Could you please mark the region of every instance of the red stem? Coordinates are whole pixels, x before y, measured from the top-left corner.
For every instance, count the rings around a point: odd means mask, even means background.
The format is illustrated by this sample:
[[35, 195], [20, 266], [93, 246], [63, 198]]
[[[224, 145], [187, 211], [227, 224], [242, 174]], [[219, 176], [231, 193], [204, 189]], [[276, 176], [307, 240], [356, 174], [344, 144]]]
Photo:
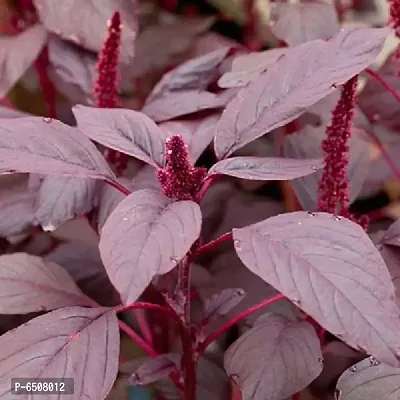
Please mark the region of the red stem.
[[135, 317], [138, 323], [140, 329], [144, 337], [144, 338], [149, 345], [153, 347], [153, 339], [152, 335], [151, 330], [146, 320], [146, 318], [143, 310], [135, 309], [133, 310], [132, 310]]
[[108, 180], [104, 181], [111, 186], [115, 188], [121, 192], [122, 193], [128, 196], [129, 195], [132, 193], [130, 190], [118, 182], [116, 181], [106, 179]]
[[267, 299], [260, 303], [256, 305], [249, 308], [231, 319], [215, 331], [206, 337], [204, 341], [199, 344], [197, 349], [197, 353], [202, 354], [207, 347], [221, 335], [225, 332], [230, 328], [235, 325], [239, 322], [255, 312], [276, 302], [285, 299], [285, 295], [279, 294], [271, 298]]
[[220, 175], [216, 174], [210, 174], [212, 175], [208, 175], [204, 180], [203, 185], [197, 195], [197, 199], [196, 200], [199, 204], [204, 197], [206, 193], [213, 183], [218, 179], [219, 179]]
[[198, 255], [208, 251], [212, 250], [219, 245], [225, 242], [233, 239], [233, 234], [232, 232], [228, 232], [213, 240], [200, 247], [197, 252]]
[[42, 92], [47, 108], [47, 113], [48, 117], [52, 118], [56, 118], [56, 90], [53, 84], [48, 75], [48, 69], [50, 64], [49, 60], [48, 51], [48, 46], [46, 45], [42, 50], [42, 51], [35, 62], [36, 71], [37, 71]]
[[368, 69], [365, 70], [366, 73], [373, 78], [378, 82], [391, 94], [392, 94], [395, 99], [399, 102], [400, 102], [400, 96], [384, 79], [374, 71], [368, 68]]

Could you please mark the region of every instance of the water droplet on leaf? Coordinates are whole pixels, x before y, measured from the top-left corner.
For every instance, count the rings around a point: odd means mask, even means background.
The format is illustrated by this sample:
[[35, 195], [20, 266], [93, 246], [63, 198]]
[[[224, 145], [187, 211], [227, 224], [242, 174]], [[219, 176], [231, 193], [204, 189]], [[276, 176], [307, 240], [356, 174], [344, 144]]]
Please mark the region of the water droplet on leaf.
[[355, 366], [353, 366], [349, 368], [349, 371], [352, 372], [356, 372], [357, 371], [357, 367]]
[[318, 359], [318, 363], [321, 365], [323, 365], [324, 360], [325, 359], [321, 357], [319, 358]]
[[301, 226], [303, 224], [300, 222], [298, 222], [298, 225]]
[[291, 299], [291, 300], [296, 306], [300, 307], [301, 303], [302, 302], [298, 299]]
[[372, 356], [370, 358], [369, 356], [370, 365], [372, 366], [376, 366], [380, 365], [380, 363], [377, 359]]
[[343, 217], [336, 215], [333, 216], [333, 217], [336, 221], [340, 221]]
[[44, 117], [43, 120], [45, 123], [51, 123], [53, 119], [48, 117]]
[[238, 384], [239, 382], [239, 376], [237, 375], [231, 375], [230, 378], [235, 384]]
[[240, 241], [236, 239], [233, 241], [235, 246], [239, 246], [240, 245]]
[[316, 216], [316, 214], [312, 212], [308, 212], [308, 215], [314, 217]]
[[238, 288], [240, 289], [236, 289], [236, 294], [237, 294], [241, 296], [245, 295], [246, 292], [242, 289]]

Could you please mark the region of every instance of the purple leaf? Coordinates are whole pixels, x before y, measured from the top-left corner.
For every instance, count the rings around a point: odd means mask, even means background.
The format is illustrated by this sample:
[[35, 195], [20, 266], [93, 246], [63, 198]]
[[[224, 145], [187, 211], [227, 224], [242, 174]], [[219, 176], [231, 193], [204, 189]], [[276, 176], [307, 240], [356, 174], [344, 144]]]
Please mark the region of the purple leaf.
[[386, 231], [380, 242], [385, 245], [400, 246], [400, 220], [397, 220], [397, 221], [390, 225], [390, 226]]
[[[370, 76], [358, 97], [358, 103], [362, 111], [368, 116], [370, 120], [378, 119], [380, 124], [390, 129], [398, 128], [398, 117], [400, 110], [400, 104], [386, 88], [382, 84]], [[395, 57], [389, 56], [383, 66], [375, 72], [398, 94], [400, 91], [400, 83], [398, 77], [398, 64]]]
[[93, 104], [93, 100], [92, 96], [94, 83], [96, 78], [96, 57], [93, 53], [85, 52], [55, 36], [53, 36], [49, 41], [48, 49], [49, 53], [49, 57], [54, 77], [53, 81], [59, 91], [69, 99], [72, 104], [85, 104], [89, 105]]
[[229, 103], [218, 124], [215, 142], [215, 150], [218, 158], [225, 158], [239, 148], [276, 128], [282, 126], [298, 117], [309, 107], [335, 90], [336, 85], [342, 84], [373, 62], [380, 52], [388, 33], [387, 28], [377, 29], [369, 29], [353, 28], [341, 31], [331, 42], [315, 41], [305, 43], [291, 49], [270, 68], [247, 86], [239, 91], [238, 95]]
[[258, 77], [258, 75], [274, 64], [287, 52], [287, 48], [277, 48], [279, 49], [274, 49], [237, 56], [232, 63], [231, 71], [226, 73], [219, 79], [218, 83], [219, 87], [224, 88], [242, 87], [249, 83], [253, 79]]
[[260, 157], [233, 157], [218, 162], [209, 170], [209, 174], [222, 174], [244, 179], [257, 180], [288, 180], [311, 174], [323, 168], [323, 159], [310, 159], [300, 160], [284, 158], [276, 158], [272, 157], [268, 158]]
[[340, 29], [337, 12], [333, 4], [327, 4], [315, 2], [308, 2], [306, 3], [276, 3], [272, 5], [271, 16], [272, 23], [271, 28], [272, 33], [277, 37], [287, 43], [288, 46], [293, 46], [316, 39], [328, 39], [337, 34]]
[[[126, 195], [107, 184], [103, 184], [101, 189], [97, 214], [98, 231], [101, 232], [102, 228], [106, 221], [109, 216], [116, 207], [126, 196]], [[124, 184], [125, 187], [128, 187], [127, 182], [125, 182], [120, 179], [120, 182]]]
[[[287, 157], [293, 158], [301, 160], [305, 159], [321, 157], [323, 156], [321, 145], [322, 140], [326, 137], [324, 129], [320, 127], [307, 126], [300, 131], [294, 134], [286, 136], [283, 143], [283, 154]], [[353, 202], [359, 194], [367, 177], [369, 168], [369, 151], [368, 144], [357, 135], [354, 135], [354, 130], [349, 142], [349, 163], [347, 173], [350, 185], [350, 201]], [[292, 182], [293, 187], [301, 205], [306, 210], [312, 211], [316, 210], [317, 205], [318, 185], [322, 175], [322, 171], [317, 171], [315, 174], [297, 179]]]
[[102, 229], [99, 246], [101, 257], [111, 281], [119, 292], [124, 304], [134, 303], [156, 274], [164, 274], [172, 270], [186, 254], [194, 242], [199, 237], [201, 226], [201, 212], [199, 206], [191, 201], [172, 201], [156, 191], [144, 189], [133, 193], [125, 198], [115, 209], [109, 217]]
[[91, 139], [110, 148], [123, 152], [152, 165], [157, 166], [163, 166], [165, 145], [164, 140], [164, 136], [155, 123], [145, 115], [137, 111], [121, 109], [100, 109], [78, 105], [73, 108], [73, 112], [80, 130]]
[[143, 189], [150, 189], [161, 192], [161, 188], [156, 175], [156, 170], [153, 166], [149, 165], [144, 165], [134, 177], [131, 184], [132, 186], [132, 191], [135, 191]]
[[225, 371], [239, 384], [244, 398], [254, 400], [281, 400], [294, 394], [309, 385], [322, 371], [322, 357], [319, 340], [312, 325], [306, 322], [293, 322], [282, 316], [269, 313], [258, 318], [253, 328], [240, 337], [226, 352], [224, 358]]
[[159, 125], [159, 127], [165, 134], [168, 138], [174, 135], [178, 134], [183, 137], [184, 141], [188, 146], [189, 155], [192, 162], [195, 163], [214, 138], [216, 125], [220, 117], [220, 113], [216, 113], [208, 116], [197, 118], [199, 119], [191, 119], [165, 122]]
[[396, 246], [387, 246], [377, 245], [381, 255], [385, 262], [393, 283], [395, 291], [396, 299], [395, 299], [400, 311], [400, 249]]
[[37, 196], [35, 204], [35, 216], [38, 223], [42, 226], [44, 230], [53, 230], [66, 221], [85, 214], [92, 210], [94, 204], [97, 185], [97, 181], [92, 179], [58, 178], [60, 177], [46, 176], [43, 181]]
[[[2, 349], [2, 355], [0, 363], [0, 374], [3, 382], [8, 382], [16, 376], [27, 378], [74, 378], [74, 399], [100, 400], [106, 398], [114, 383], [118, 370], [118, 361], [120, 345], [118, 322], [115, 312], [109, 309], [97, 308], [68, 307], [47, 314], [34, 319], [16, 329], [5, 334], [0, 337], [0, 345]], [[10, 398], [11, 385], [0, 385], [0, 397]]]
[[223, 108], [229, 102], [236, 92], [226, 91], [217, 94], [205, 91], [191, 90], [175, 92], [169, 93], [162, 97], [156, 99], [150, 103], [146, 103], [142, 109], [142, 112], [158, 123], [183, 116], [206, 110], [217, 109]]
[[373, 357], [369, 357], [354, 365], [347, 369], [339, 379], [337, 384], [337, 388], [340, 393], [340, 400], [359, 400], [374, 399], [397, 400], [400, 395], [400, 368], [395, 368], [382, 364]]
[[3, 106], [0, 106], [0, 118], [7, 118], [11, 119], [12, 118], [17, 118], [29, 116], [30, 115], [17, 109], [15, 109]]
[[22, 253], [0, 256], [0, 290], [1, 296], [0, 313], [5, 314], [22, 314], [37, 311], [42, 311], [78, 305], [86, 305], [90, 304], [88, 299], [78, 288], [73, 280], [64, 269], [56, 264], [49, 262], [45, 262], [42, 258]]
[[62, 4], [53, 0], [34, 0], [33, 2], [38, 12], [40, 20], [44, 24], [46, 28], [64, 39], [71, 41], [91, 51], [97, 52], [101, 50], [106, 36], [108, 21], [117, 10], [120, 13], [123, 26], [121, 40], [121, 61], [126, 62], [132, 62], [134, 55], [134, 47], [138, 25], [136, 17], [137, 13], [137, 4], [136, 0], [127, 1], [125, 0], [104, 0], [101, 2], [94, 0], [89, 0], [82, 3], [78, 0], [69, 1]]
[[218, 316], [227, 314], [230, 310], [236, 307], [243, 299], [246, 295], [246, 293], [243, 289], [237, 288], [229, 288], [221, 291], [221, 292], [214, 295], [210, 298], [205, 300], [204, 305], [203, 314], [203, 318], [208, 321], [211, 321], [217, 318]]
[[224, 47], [206, 54], [189, 60], [183, 63], [171, 71], [164, 75], [154, 88], [146, 100], [146, 104], [150, 103], [159, 98], [171, 92], [180, 91], [201, 90], [205, 90], [210, 83], [217, 77], [218, 72], [218, 68], [221, 63], [226, 57], [231, 47]]
[[36, 173], [48, 175], [61, 176], [80, 178], [115, 179], [113, 174], [102, 156], [93, 144], [76, 129], [56, 120], [38, 117], [28, 117], [8, 120], [0, 120], [0, 173], [7, 173], [11, 171]]
[[147, 359], [132, 375], [130, 381], [131, 385], [146, 385], [167, 377], [172, 372], [176, 370], [176, 366], [174, 362], [166, 355], [161, 355], [155, 358]]
[[325, 399], [324, 395], [326, 396], [327, 392], [331, 392], [333, 387], [335, 387], [337, 381], [346, 369], [365, 358], [365, 354], [356, 351], [340, 341], [334, 341], [328, 343], [323, 346], [323, 355], [324, 363], [323, 370], [319, 376], [313, 381], [309, 387], [314, 395], [318, 395]]
[[44, 257], [44, 260], [50, 262], [55, 263], [64, 268], [73, 279], [78, 282], [84, 279], [94, 279], [94, 277], [105, 270], [100, 257], [98, 247], [79, 241], [75, 241], [67, 243], [63, 243], [59, 245], [48, 255]]
[[3, 237], [9, 236], [20, 233], [29, 227], [35, 224], [34, 202], [37, 194], [35, 191], [30, 191], [25, 187], [18, 187], [8, 189], [4, 189], [0, 191], [0, 236]]
[[41, 24], [36, 24], [23, 32], [15, 36], [0, 37], [1, 57], [1, 69], [0, 92], [0, 97], [5, 97], [8, 92], [14, 85], [25, 73], [34, 62], [41, 51], [46, 42], [48, 34], [45, 28]]
[[[210, 272], [212, 276], [211, 284], [199, 288], [199, 293], [203, 299], [210, 298], [212, 295], [220, 293], [223, 289], [229, 289], [233, 287], [241, 287], [246, 293], [241, 302], [237, 304], [235, 308], [225, 314], [227, 318], [232, 318], [251, 307], [267, 299], [279, 294], [275, 289], [245, 267], [236, 254], [234, 250], [225, 252], [214, 258], [210, 266]], [[251, 323], [258, 317], [268, 311], [284, 315], [285, 317], [295, 320], [299, 313], [295, 306], [289, 300], [283, 299], [250, 315], [246, 320]]]
[[384, 261], [370, 239], [359, 225], [344, 218], [321, 213], [294, 212], [273, 217], [245, 228], [233, 230], [234, 244], [237, 253], [242, 262], [254, 273], [273, 286], [327, 330], [356, 349], [362, 349], [391, 365], [398, 365], [400, 357], [400, 321], [394, 295], [394, 288]]
[[[193, 43], [197, 37], [208, 30], [214, 22], [214, 18], [207, 17], [195, 18], [178, 18], [174, 20], [161, 21], [144, 28], [140, 33], [135, 44], [135, 62], [131, 65], [132, 73], [134, 78], [140, 77], [155, 71], [165, 71], [165, 68], [172, 64], [175, 65], [185, 60], [192, 49]], [[149, 52], [149, 49], [157, 49], [157, 51]]]

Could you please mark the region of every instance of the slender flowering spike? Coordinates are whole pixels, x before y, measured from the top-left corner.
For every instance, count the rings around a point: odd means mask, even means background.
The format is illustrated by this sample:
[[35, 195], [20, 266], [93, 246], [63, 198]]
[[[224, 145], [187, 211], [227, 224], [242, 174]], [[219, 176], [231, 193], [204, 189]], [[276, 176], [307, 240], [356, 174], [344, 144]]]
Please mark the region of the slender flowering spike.
[[108, 33], [98, 60], [97, 67], [98, 74], [94, 92], [98, 107], [105, 108], [112, 108], [116, 107], [118, 103], [117, 90], [118, 68], [119, 50], [121, 39], [121, 29], [122, 29], [119, 12], [115, 12], [109, 22]]
[[181, 200], [193, 200], [198, 193], [202, 185], [204, 179], [207, 173], [206, 169], [192, 166], [190, 162], [187, 146], [181, 136], [176, 135], [166, 140], [166, 164], [164, 169], [159, 169], [157, 172], [157, 176], [163, 190], [163, 192], [167, 197], [174, 198]]
[[[122, 26], [119, 12], [115, 12], [108, 24], [108, 33], [98, 60], [97, 69], [98, 74], [94, 90], [94, 94], [98, 108], [114, 108], [118, 106], [118, 94], [117, 90], [119, 54], [121, 39], [121, 34]], [[126, 155], [113, 150], [107, 150], [106, 157], [110, 162], [117, 165], [117, 175], [120, 175], [127, 167], [128, 158]]]
[[343, 216], [364, 225], [367, 221], [356, 221], [349, 211], [349, 183], [347, 175], [347, 169], [349, 161], [348, 155], [349, 151], [348, 143], [350, 136], [351, 123], [353, 118], [355, 102], [355, 95], [357, 87], [358, 75], [352, 78], [343, 86], [341, 96], [332, 114], [332, 120], [326, 131], [326, 137], [322, 143], [322, 149], [325, 156], [324, 158], [325, 164], [322, 177], [318, 189], [319, 194], [318, 209], [320, 211]]

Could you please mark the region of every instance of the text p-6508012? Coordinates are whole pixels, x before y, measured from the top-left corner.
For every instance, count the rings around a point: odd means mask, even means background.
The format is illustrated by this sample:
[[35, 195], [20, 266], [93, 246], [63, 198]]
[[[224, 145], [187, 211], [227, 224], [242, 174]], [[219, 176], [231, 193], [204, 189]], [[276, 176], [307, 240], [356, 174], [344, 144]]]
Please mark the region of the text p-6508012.
[[59, 394], [57, 395], [66, 394], [67, 395], [74, 394], [74, 378], [11, 378], [11, 393], [14, 394]]

